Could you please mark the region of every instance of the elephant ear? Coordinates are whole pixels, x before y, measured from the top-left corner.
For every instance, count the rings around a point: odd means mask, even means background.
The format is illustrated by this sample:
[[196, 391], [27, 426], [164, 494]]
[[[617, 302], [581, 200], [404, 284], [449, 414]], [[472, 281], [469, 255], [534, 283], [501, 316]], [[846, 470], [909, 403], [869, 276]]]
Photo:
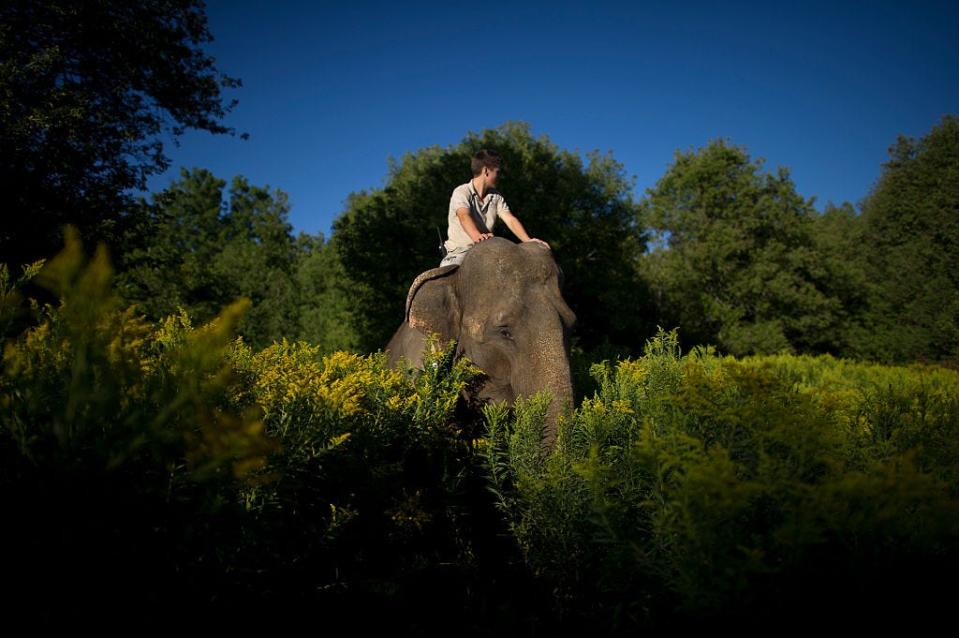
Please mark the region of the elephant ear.
[[459, 264], [451, 264], [426, 271], [417, 276], [410, 288], [406, 303], [406, 320], [410, 325], [426, 335], [432, 332], [438, 333], [444, 341], [459, 338], [460, 306], [453, 284], [455, 271], [459, 268]]

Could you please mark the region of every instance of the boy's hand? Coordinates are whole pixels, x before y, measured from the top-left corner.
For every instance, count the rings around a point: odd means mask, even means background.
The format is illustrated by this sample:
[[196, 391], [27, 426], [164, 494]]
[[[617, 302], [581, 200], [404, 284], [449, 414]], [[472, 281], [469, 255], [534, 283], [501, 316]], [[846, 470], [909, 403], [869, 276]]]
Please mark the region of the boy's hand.
[[486, 239], [493, 237], [493, 233], [481, 233], [478, 238], [473, 243], [477, 243]]
[[551, 249], [548, 243], [544, 241], [537, 238], [531, 238], [527, 241], [537, 242], [543, 245], [549, 249]]

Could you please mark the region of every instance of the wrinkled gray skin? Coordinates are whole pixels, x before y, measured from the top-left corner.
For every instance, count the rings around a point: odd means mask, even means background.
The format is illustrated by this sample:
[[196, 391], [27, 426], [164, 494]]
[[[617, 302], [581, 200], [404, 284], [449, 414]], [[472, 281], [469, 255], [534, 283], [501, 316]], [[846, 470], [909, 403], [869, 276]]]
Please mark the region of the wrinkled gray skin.
[[554, 259], [550, 249], [536, 242], [515, 243], [502, 237], [492, 237], [478, 243], [468, 251], [461, 264], [435, 268], [419, 275], [411, 287], [407, 301], [407, 320], [396, 331], [386, 348], [389, 366], [399, 368], [403, 357], [415, 367], [422, 368], [426, 333], [438, 332], [444, 345], [451, 339], [457, 340], [456, 357], [466, 356], [489, 377], [468, 399], [472, 401], [505, 401], [511, 405], [517, 396], [528, 396], [547, 388], [554, 397], [549, 407], [543, 445], [550, 448], [555, 444], [557, 417], [564, 409], [572, 406], [573, 393], [569, 359], [569, 334], [577, 318], [562, 297], [563, 274]]

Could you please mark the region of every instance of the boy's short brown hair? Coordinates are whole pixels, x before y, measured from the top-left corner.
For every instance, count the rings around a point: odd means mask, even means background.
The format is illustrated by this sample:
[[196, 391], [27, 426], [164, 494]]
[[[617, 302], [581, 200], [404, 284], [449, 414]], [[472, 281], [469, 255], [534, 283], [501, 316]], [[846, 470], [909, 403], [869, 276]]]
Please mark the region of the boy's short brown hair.
[[471, 166], [473, 177], [477, 176], [483, 171], [484, 167], [495, 168], [499, 168], [501, 173], [505, 172], [502, 159], [498, 153], [494, 150], [486, 149], [480, 149], [473, 157], [471, 161]]

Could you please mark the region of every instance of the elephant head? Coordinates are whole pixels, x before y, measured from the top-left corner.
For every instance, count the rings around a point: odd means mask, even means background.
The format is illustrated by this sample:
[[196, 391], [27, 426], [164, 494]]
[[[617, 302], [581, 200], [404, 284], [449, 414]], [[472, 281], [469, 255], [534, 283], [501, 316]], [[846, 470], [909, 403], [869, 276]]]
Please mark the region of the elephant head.
[[577, 318], [562, 297], [563, 274], [550, 249], [536, 242], [515, 243], [505, 238], [494, 237], [478, 243], [468, 251], [460, 264], [435, 268], [419, 275], [411, 286], [406, 303], [406, 321], [397, 331], [387, 347], [391, 366], [397, 366], [402, 356], [421, 368], [426, 334], [437, 333], [443, 343], [456, 340], [456, 357], [466, 356], [486, 374], [473, 399], [480, 401], [505, 401], [511, 405], [517, 396], [529, 396], [545, 388], [554, 396], [548, 411], [544, 445], [551, 448], [555, 441], [558, 415], [572, 405], [573, 391], [569, 360], [569, 334]]

